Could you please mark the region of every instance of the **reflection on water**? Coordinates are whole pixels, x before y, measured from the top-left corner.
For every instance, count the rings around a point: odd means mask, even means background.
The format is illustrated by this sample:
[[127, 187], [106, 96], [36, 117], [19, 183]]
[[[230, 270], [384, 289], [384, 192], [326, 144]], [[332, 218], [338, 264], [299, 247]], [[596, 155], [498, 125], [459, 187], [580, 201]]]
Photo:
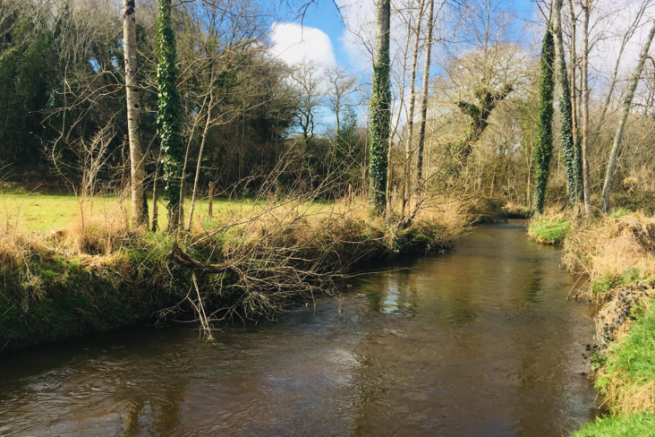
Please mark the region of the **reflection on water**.
[[484, 225], [460, 241], [455, 251], [443, 256], [396, 263], [387, 272], [368, 275], [342, 303], [342, 316], [334, 299], [321, 299], [315, 311], [304, 307], [282, 317], [279, 322], [255, 326], [226, 326], [214, 346], [199, 342], [196, 331], [128, 329], [81, 341], [52, 345], [0, 357], [0, 435], [147, 436], [154, 435], [239, 436], [557, 436], [593, 417], [594, 390], [583, 373], [588, 371], [581, 353], [593, 337], [592, 308], [564, 299], [575, 279], [559, 270], [559, 251], [528, 242], [522, 225]]

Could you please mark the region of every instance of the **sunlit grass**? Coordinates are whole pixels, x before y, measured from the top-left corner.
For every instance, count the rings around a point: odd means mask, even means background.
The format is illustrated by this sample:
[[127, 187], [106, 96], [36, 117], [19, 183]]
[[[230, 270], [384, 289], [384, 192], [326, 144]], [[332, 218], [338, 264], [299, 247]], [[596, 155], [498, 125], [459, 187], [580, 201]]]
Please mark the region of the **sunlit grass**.
[[[45, 231], [60, 228], [69, 224], [76, 218], [80, 211], [80, 199], [73, 195], [29, 193], [22, 191], [0, 193], [0, 225], [21, 228], [27, 230]], [[98, 196], [91, 199], [85, 199], [84, 204], [85, 211], [91, 210], [93, 214], [116, 214], [120, 208], [115, 208], [121, 203], [125, 213], [129, 214], [131, 209], [131, 203], [129, 199], [120, 199], [116, 196]], [[267, 200], [214, 198], [213, 205], [214, 215], [223, 212], [237, 212], [245, 215], [265, 205]], [[208, 199], [201, 199], [196, 202], [193, 221], [200, 220], [208, 215]], [[166, 201], [160, 198], [158, 202], [159, 224], [161, 228], [165, 228], [167, 222]], [[322, 210], [332, 202], [315, 201], [306, 206], [311, 212]], [[185, 213], [188, 220], [191, 203], [191, 199], [185, 199]], [[152, 216], [153, 206], [152, 199], [149, 199], [149, 212]]]
[[528, 234], [535, 240], [540, 243], [549, 244], [558, 244], [562, 243], [570, 227], [570, 221], [564, 218], [556, 217], [539, 216], [532, 219], [529, 225]]
[[573, 433], [570, 437], [653, 437], [655, 434], [655, 415], [651, 413], [642, 413], [629, 416], [610, 416], [599, 418], [592, 422], [586, 425], [581, 429]]

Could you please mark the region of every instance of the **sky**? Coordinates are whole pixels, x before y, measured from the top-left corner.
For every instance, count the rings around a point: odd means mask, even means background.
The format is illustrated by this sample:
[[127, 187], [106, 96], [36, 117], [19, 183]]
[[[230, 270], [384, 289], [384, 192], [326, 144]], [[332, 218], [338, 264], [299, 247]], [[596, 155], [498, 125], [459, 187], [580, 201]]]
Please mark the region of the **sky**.
[[[361, 51], [354, 48], [355, 43], [344, 21], [354, 23], [359, 19], [358, 15], [372, 14], [371, 7], [366, 5], [367, 0], [348, 0], [347, 5], [345, 0], [336, 0], [337, 5], [345, 6], [340, 14], [333, 0], [319, 0], [308, 9], [301, 26], [300, 19], [293, 20], [297, 12], [294, 8], [295, 4], [288, 6], [284, 4], [281, 10], [281, 15], [288, 17], [273, 25], [272, 39], [275, 45], [274, 52], [281, 58], [292, 64], [305, 58], [316, 60], [330, 66], [337, 65], [356, 74], [360, 73], [363, 66], [370, 63], [370, 59], [362, 59]], [[507, 4], [512, 5], [517, 17], [522, 23], [533, 17], [534, 5], [533, 0], [509, 0]]]
[[[298, 6], [310, 0], [279, 0], [282, 4], [278, 19], [273, 22], [271, 36], [274, 54], [292, 65], [305, 59], [312, 60], [326, 67], [338, 66], [359, 77], [361, 84], [365, 87], [370, 82], [371, 56], [363, 47], [361, 40], [354, 36], [352, 30], [372, 36], [373, 32], [371, 25], [374, 15], [373, 0], [317, 0], [308, 9], [301, 26], [300, 20], [296, 18]], [[590, 83], [592, 96], [601, 96], [606, 90], [616, 63], [623, 34], [633, 20], [643, 0], [596, 0], [591, 25], [594, 48], [590, 56]], [[511, 6], [515, 16], [511, 32], [508, 36], [526, 48], [531, 47], [533, 55], [538, 56], [539, 45], [544, 29], [544, 20], [538, 14], [534, 0], [504, 0], [504, 6]], [[651, 22], [644, 17], [642, 24], [627, 45], [621, 60], [619, 74], [620, 84], [625, 84], [636, 63]], [[393, 27], [394, 19], [392, 15], [392, 37], [402, 38], [406, 26]], [[647, 10], [646, 18], [655, 17], [655, 1]], [[326, 112], [323, 122], [330, 123], [330, 116]], [[359, 108], [358, 113], [363, 116], [366, 108]], [[335, 4], [342, 6], [341, 15]], [[433, 68], [433, 74], [438, 74], [438, 68]], [[440, 56], [433, 51], [433, 58]]]

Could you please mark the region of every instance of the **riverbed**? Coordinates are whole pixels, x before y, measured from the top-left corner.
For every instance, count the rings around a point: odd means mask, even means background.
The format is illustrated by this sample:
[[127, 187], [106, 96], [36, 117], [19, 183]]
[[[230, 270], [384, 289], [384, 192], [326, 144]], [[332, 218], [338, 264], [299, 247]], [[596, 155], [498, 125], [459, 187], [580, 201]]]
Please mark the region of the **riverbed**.
[[596, 394], [589, 379], [586, 346], [594, 341], [593, 306], [565, 298], [577, 279], [560, 268], [560, 250], [528, 241], [523, 222], [480, 226], [457, 242], [455, 249], [441, 256], [402, 260], [382, 265], [356, 278], [340, 299], [325, 297], [286, 312], [272, 322], [221, 325], [214, 345], [199, 340], [197, 329], [131, 327], [80, 340], [62, 342], [0, 356], [0, 436], [485, 436], [561, 436], [597, 415], [594, 404]]

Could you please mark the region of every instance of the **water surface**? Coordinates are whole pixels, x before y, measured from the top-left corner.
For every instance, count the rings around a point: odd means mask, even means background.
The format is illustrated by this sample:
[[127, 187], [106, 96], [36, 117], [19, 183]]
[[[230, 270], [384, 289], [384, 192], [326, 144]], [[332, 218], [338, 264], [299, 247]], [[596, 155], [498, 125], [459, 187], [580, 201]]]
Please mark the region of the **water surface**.
[[585, 346], [592, 341], [594, 328], [590, 306], [564, 299], [576, 279], [559, 268], [560, 251], [528, 242], [522, 224], [482, 225], [461, 240], [454, 251], [439, 257], [409, 260], [384, 267], [385, 271], [364, 276], [340, 302], [329, 297], [292, 311], [271, 324], [225, 326], [213, 346], [199, 341], [195, 330], [133, 328], [0, 356], [0, 436], [431, 436], [559, 436], [593, 417], [595, 393], [586, 375]]

